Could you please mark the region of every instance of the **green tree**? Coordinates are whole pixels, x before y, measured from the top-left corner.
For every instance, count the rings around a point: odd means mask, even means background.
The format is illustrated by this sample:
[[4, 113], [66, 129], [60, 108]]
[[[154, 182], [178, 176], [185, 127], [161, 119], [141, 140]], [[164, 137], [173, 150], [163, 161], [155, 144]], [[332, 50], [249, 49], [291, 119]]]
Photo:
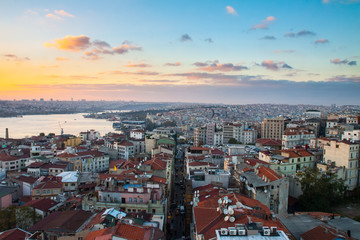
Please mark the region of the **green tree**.
[[228, 144], [238, 144], [238, 141], [234, 138], [230, 138], [228, 142]]
[[14, 206], [10, 206], [10, 207], [3, 209], [0, 210], [0, 232], [3, 231], [11, 229], [16, 227], [16, 223], [15, 208]]
[[342, 201], [344, 197], [344, 190], [345, 192], [344, 182], [342, 179], [338, 179], [336, 175], [329, 172], [321, 173], [318, 169], [306, 168], [306, 169], [297, 173], [297, 178], [301, 184], [301, 188], [303, 193], [299, 199], [300, 204], [304, 211], [321, 211], [330, 212], [334, 206]]
[[25, 230], [29, 229], [29, 228], [42, 219], [42, 217], [38, 214], [36, 213], [34, 208], [28, 207], [20, 207], [16, 209], [16, 223], [17, 227], [18, 227]]

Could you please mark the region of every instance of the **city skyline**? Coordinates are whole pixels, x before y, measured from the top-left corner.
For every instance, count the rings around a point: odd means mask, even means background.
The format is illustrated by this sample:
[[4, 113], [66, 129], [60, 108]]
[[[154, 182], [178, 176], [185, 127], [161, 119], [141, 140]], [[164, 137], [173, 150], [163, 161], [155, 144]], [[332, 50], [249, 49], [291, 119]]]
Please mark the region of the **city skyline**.
[[191, 102], [237, 104], [260, 103], [315, 104], [359, 104], [360, 73], [358, 62], [360, 51], [358, 30], [360, 26], [360, 1], [356, 0], [272, 1], [210, 1], [180, 1], [109, 1], [105, 4], [95, 1], [16, 1], [1, 1], [0, 6], [0, 29], [3, 34], [0, 44], [0, 99], [63, 99], [112, 100], [166, 102]]

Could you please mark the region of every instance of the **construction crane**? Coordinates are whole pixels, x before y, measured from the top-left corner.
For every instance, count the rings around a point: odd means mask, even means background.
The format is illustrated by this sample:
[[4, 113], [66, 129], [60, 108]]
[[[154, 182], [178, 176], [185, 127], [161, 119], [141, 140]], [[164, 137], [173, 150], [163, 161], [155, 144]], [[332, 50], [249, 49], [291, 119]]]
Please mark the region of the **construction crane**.
[[63, 128], [61, 126], [60, 122], [58, 122], [59, 126], [61, 130], [61, 135], [63, 135]]

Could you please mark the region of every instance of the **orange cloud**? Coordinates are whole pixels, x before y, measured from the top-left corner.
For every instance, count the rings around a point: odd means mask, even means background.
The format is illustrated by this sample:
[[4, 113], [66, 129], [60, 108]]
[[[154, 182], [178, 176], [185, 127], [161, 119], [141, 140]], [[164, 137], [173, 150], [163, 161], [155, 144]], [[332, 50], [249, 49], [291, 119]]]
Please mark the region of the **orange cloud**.
[[67, 61], [70, 59], [68, 58], [60, 57], [56, 57], [56, 60], [59, 61]]
[[55, 42], [53, 43], [45, 43], [43, 44], [47, 47], [54, 47], [61, 50], [72, 51], [77, 52], [81, 50], [83, 50], [87, 48], [91, 45], [90, 40], [90, 38], [84, 35], [76, 36], [69, 36], [69, 35], [61, 39], [55, 39]]
[[48, 18], [54, 19], [57, 20], [63, 20], [60, 16], [50, 13], [49, 13], [45, 16]]
[[54, 10], [54, 14], [55, 13], [58, 15], [66, 17], [73, 17], [75, 16], [63, 10]]

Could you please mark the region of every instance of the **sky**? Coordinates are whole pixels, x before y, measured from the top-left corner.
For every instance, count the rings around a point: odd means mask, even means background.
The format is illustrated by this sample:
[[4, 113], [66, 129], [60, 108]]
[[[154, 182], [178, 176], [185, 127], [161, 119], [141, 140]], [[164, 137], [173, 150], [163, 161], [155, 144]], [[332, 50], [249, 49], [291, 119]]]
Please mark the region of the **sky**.
[[222, 103], [228, 104], [271, 103], [300, 104], [360, 104], [360, 0], [189, 0], [175, 1], [163, 0], [69, 1], [22, 0], [0, 0], [0, 100], [26, 99], [91, 100], [121, 100], [130, 101]]

